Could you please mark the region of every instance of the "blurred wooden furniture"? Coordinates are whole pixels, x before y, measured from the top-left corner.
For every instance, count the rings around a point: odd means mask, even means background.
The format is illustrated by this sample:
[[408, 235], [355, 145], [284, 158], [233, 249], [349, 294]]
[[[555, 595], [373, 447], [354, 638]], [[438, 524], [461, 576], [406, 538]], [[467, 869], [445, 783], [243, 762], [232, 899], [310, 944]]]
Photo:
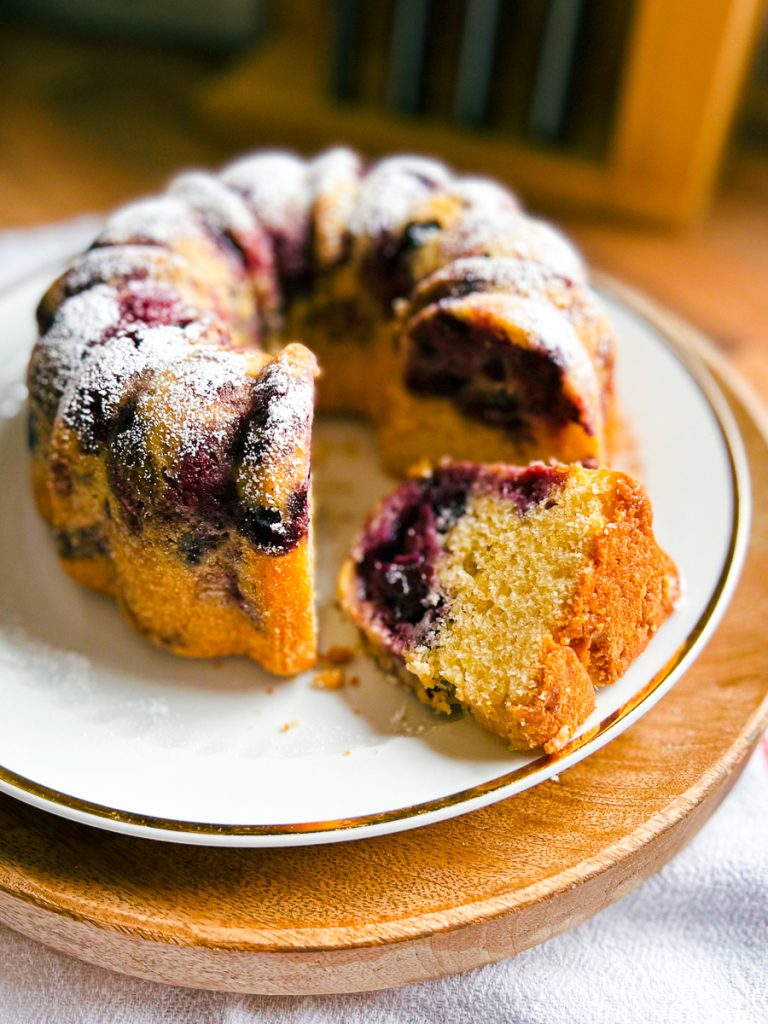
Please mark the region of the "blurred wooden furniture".
[[[472, 129], [450, 122], [438, 97], [435, 106], [443, 115], [405, 117], [392, 112], [384, 101], [392, 89], [384, 88], [385, 99], [377, 99], [374, 83], [363, 87], [360, 101], [341, 103], [331, 96], [333, 5], [327, 0], [285, 0], [273, 5], [274, 24], [264, 41], [203, 92], [201, 102], [212, 126], [244, 145], [257, 127], [282, 143], [309, 149], [342, 139], [368, 152], [411, 150], [435, 152], [461, 167], [482, 169], [516, 184], [531, 199], [569, 209], [584, 208], [671, 223], [687, 223], [702, 212], [712, 188], [762, 8], [759, 0], [635, 0], [626, 45], [615, 86], [609, 77], [601, 88], [618, 90], [605, 152], [589, 155], [551, 146], [537, 148], [498, 128]], [[393, 19], [383, 16], [388, 4], [378, 3], [375, 38], [360, 43], [358, 76], [364, 81], [387, 74], [375, 66], [388, 51]], [[427, 57], [425, 74], [435, 77], [434, 92], [450, 88], [454, 69], [443, 66], [450, 57], [442, 50]], [[600, 49], [624, 45], [623, 39], [597, 38], [592, 43]], [[439, 16], [447, 19], [451, 7], [440, 4]], [[597, 63], [602, 53], [592, 52], [583, 58]], [[531, 48], [541, 43], [532, 30]], [[592, 88], [591, 100], [597, 102], [599, 90]]]

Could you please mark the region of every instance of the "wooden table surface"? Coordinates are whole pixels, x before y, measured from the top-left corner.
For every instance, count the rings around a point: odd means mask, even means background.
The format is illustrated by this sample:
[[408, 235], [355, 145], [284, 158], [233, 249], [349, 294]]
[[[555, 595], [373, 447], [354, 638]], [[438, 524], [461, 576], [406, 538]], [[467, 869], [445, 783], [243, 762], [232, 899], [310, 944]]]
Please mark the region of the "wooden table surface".
[[[129, 197], [157, 190], [175, 169], [191, 165], [215, 166], [233, 155], [231, 144], [215, 135], [197, 114], [196, 98], [220, 70], [210, 58], [146, 47], [89, 40], [58, 39], [35, 30], [0, 25], [0, 93], [4, 98], [0, 130], [0, 228], [33, 225], [89, 211], [107, 210]], [[593, 263], [645, 291], [709, 334], [767, 402], [768, 392], [768, 150], [732, 154], [709, 217], [684, 233], [552, 212]], [[253, 148], [271, 143], [268, 138], [253, 138]]]

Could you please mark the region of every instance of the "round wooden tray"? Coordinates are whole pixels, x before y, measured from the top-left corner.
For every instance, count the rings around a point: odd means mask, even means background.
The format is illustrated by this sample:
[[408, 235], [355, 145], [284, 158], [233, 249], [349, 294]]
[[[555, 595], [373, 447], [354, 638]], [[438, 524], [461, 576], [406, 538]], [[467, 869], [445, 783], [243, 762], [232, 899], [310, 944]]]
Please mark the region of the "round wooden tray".
[[[6, 797], [0, 798], [0, 921], [55, 948], [103, 966], [158, 981], [218, 990], [294, 994], [369, 990], [423, 980], [492, 962], [541, 942], [582, 921], [630, 891], [672, 857], [709, 817], [735, 780], [768, 720], [768, 681], [764, 659], [764, 625], [768, 609], [768, 522], [758, 513], [768, 506], [768, 443], [751, 400], [717, 356], [684, 326], [656, 309], [652, 319], [703, 354], [730, 399], [750, 456], [756, 515], [742, 581], [718, 633], [694, 667], [650, 713], [611, 744], [559, 777], [509, 800], [445, 823], [385, 837], [340, 844], [279, 850], [208, 849], [129, 838], [64, 821]], [[648, 304], [623, 291], [623, 296], [647, 314]]]

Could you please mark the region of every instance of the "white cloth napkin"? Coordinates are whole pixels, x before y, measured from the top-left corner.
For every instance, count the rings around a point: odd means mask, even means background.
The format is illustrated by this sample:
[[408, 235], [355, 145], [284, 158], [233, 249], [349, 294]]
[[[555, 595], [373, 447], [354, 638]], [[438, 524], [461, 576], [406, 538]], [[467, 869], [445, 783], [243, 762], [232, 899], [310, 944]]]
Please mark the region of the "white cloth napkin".
[[[319, 997], [266, 997], [209, 993], [159, 985], [115, 974], [71, 959], [0, 926], [0, 1024], [252, 1024], [383, 1024], [387, 1022], [431, 1024], [652, 1024], [765, 1024], [768, 1020], [768, 744], [764, 740], [728, 799], [686, 849], [640, 889], [571, 932], [499, 964], [437, 981], [377, 993]], [[82, 218], [66, 224], [0, 235], [0, 286], [87, 245], [99, 222], [94, 218]]]

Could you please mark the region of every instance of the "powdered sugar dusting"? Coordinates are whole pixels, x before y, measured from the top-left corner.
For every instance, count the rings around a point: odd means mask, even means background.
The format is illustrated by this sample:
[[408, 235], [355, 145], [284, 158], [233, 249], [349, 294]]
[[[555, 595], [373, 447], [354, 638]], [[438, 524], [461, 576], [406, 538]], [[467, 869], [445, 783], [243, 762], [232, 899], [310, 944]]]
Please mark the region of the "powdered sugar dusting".
[[104, 228], [95, 241], [95, 246], [134, 244], [151, 244], [173, 247], [186, 234], [193, 234], [199, 230], [186, 203], [176, 196], [164, 195], [135, 202], [118, 210], [110, 216]]
[[480, 177], [460, 177], [448, 187], [447, 192], [460, 198], [472, 209], [486, 211], [490, 214], [520, 211], [520, 204], [516, 196], [509, 190], [494, 180]]
[[246, 436], [238, 479], [240, 494], [247, 504], [282, 508], [297, 485], [306, 482], [309, 470], [310, 437], [314, 399], [314, 388], [311, 371], [292, 368], [284, 357], [278, 356], [265, 368], [255, 385], [253, 406], [256, 411]]
[[61, 705], [87, 705], [95, 695], [93, 675], [93, 665], [90, 659], [74, 651], [66, 650], [47, 644], [16, 621], [13, 614], [3, 611], [0, 621], [0, 635], [3, 641], [0, 645], [0, 670], [10, 677], [15, 675], [36, 686], [43, 688], [55, 688], [57, 702]]
[[319, 154], [307, 163], [307, 180], [311, 191], [315, 196], [320, 192], [332, 191], [335, 187], [343, 186], [352, 181], [359, 179], [362, 173], [362, 162], [359, 156], [353, 151], [344, 147], [336, 147]]
[[72, 297], [63, 303], [56, 313], [52, 327], [46, 334], [46, 343], [49, 348], [55, 348], [58, 341], [65, 348], [73, 347], [79, 352], [82, 344], [91, 338], [99, 337], [119, 320], [120, 310], [117, 288], [105, 284], [95, 286], [87, 291]]
[[181, 200], [202, 217], [206, 225], [221, 234], [231, 232], [234, 236], [247, 238], [258, 229], [252, 214], [240, 196], [224, 185], [221, 180], [212, 175], [201, 172], [189, 172], [175, 178], [169, 187], [169, 194]]
[[271, 233], [284, 232], [288, 224], [307, 217], [310, 204], [310, 190], [305, 162], [290, 153], [278, 151], [267, 151], [237, 161], [224, 169], [220, 176], [225, 185], [244, 196], [254, 214]]
[[130, 335], [120, 333], [107, 344], [96, 349], [77, 378], [71, 384], [62, 402], [60, 415], [63, 423], [77, 431], [86, 450], [93, 450], [103, 441], [105, 428], [114, 418], [130, 390], [142, 379], [146, 382], [147, 375], [167, 367], [188, 354], [190, 347], [198, 341], [201, 333], [200, 324], [196, 323], [186, 328], [166, 326], [140, 328]]
[[119, 324], [120, 306], [117, 291], [109, 285], [98, 285], [67, 300], [57, 310], [52, 326], [35, 347], [30, 365], [30, 393], [53, 415], [59, 399], [75, 374], [88, 347], [99, 341], [107, 331]]
[[554, 272], [542, 263], [507, 257], [467, 257], [449, 264], [423, 280], [415, 290], [411, 302], [401, 306], [401, 315], [409, 319], [430, 304], [444, 298], [459, 298], [463, 296], [497, 291], [528, 298], [542, 300], [548, 305], [561, 311], [571, 324], [601, 371], [610, 373], [615, 342], [612, 331], [593, 293], [582, 284]]
[[473, 309], [486, 317], [490, 314], [526, 335], [530, 347], [547, 354], [565, 373], [564, 387], [569, 394], [578, 396], [591, 422], [598, 407], [598, 384], [595, 369], [587, 351], [567, 317], [544, 298], [535, 299], [497, 293], [472, 294], [463, 300], [442, 299], [438, 305], [451, 311]]
[[65, 287], [68, 294], [79, 292], [97, 283], [113, 283], [150, 277], [159, 278], [189, 272], [189, 264], [181, 255], [154, 246], [126, 245], [108, 247], [91, 250], [77, 257], [65, 275]]
[[492, 215], [482, 209], [472, 209], [457, 223], [442, 233], [437, 240], [437, 253], [432, 255], [431, 271], [463, 257], [476, 256], [497, 257], [512, 257], [540, 262], [553, 272], [580, 281], [584, 280], [586, 273], [582, 259], [576, 249], [551, 225], [522, 214], [509, 213]]
[[[217, 350], [208, 345], [186, 351], [180, 358], [169, 361], [163, 366], [161, 379], [156, 377], [141, 395], [137, 408], [137, 419], [143, 419], [153, 438], [153, 446], [172, 473], [177, 469], [181, 460], [198, 455], [204, 448], [217, 453], [228, 445], [233, 433], [233, 412], [242, 412], [248, 403], [253, 384], [247, 373], [247, 359], [240, 353]], [[151, 340], [158, 352], [169, 337], [156, 334]]]
[[495, 288], [512, 290], [519, 295], [543, 294], [549, 285], [556, 281], [567, 286], [568, 280], [555, 274], [545, 265], [529, 260], [506, 257], [466, 257], [450, 263], [422, 281], [414, 293], [414, 302], [427, 297], [434, 291], [448, 290], [453, 286], [467, 285], [474, 290], [483, 291]]
[[350, 228], [353, 235], [364, 240], [377, 238], [382, 234], [395, 232], [406, 221], [411, 210], [431, 193], [451, 180], [452, 176], [444, 165], [436, 161], [414, 156], [401, 156], [386, 159], [376, 164], [362, 181], [356, 206], [350, 218]]
[[353, 151], [343, 148], [335, 148], [321, 154], [309, 163], [307, 169], [307, 180], [312, 199], [312, 212], [315, 255], [321, 267], [337, 263], [344, 255], [345, 243], [349, 235], [349, 224], [356, 201], [362, 173], [361, 159]]
[[62, 400], [59, 415], [61, 422], [77, 432], [88, 451], [93, 451], [101, 440], [99, 425], [113, 419], [126, 392], [126, 384], [144, 370], [145, 362], [131, 337], [118, 336], [108, 345], [97, 350], [86, 363], [82, 370], [70, 385]]

